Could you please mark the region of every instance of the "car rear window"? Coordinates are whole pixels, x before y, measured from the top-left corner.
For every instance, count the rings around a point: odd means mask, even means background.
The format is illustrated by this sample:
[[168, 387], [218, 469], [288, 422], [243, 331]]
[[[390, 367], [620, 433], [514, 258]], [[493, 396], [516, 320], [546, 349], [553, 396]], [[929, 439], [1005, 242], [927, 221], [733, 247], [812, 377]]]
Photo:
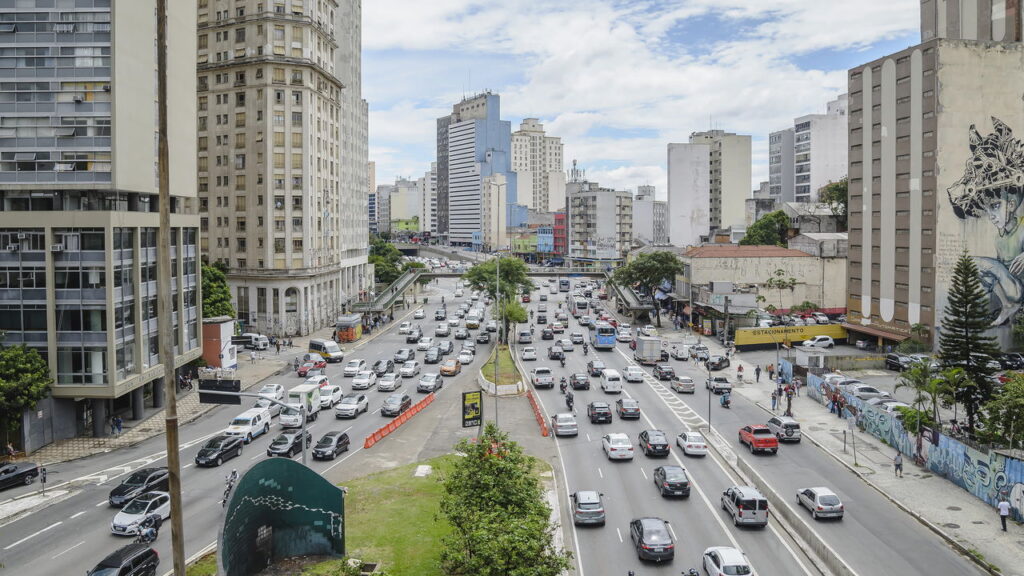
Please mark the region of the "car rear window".
[[768, 503], [766, 499], [760, 498], [756, 499], [750, 498], [740, 500], [740, 505], [746, 510], [768, 510]]
[[840, 501], [838, 497], [833, 495], [823, 495], [819, 497], [820, 504], [827, 506], [836, 506], [840, 504]]
[[582, 503], [578, 503], [577, 508], [582, 511], [598, 511], [602, 509], [601, 503], [580, 502]]
[[772, 432], [770, 430], [766, 429], [759, 428], [753, 430], [753, 435], [758, 436], [773, 436]]
[[662, 528], [651, 528], [645, 527], [644, 540], [648, 543], [654, 544], [659, 543], [667, 543], [671, 542], [668, 532]]
[[798, 430], [800, 429], [800, 425], [798, 423], [792, 422], [790, 423], [785, 423], [783, 426], [785, 429]]
[[686, 477], [685, 473], [681, 470], [666, 470], [665, 475], [666, 480], [672, 482], [685, 481]]
[[727, 565], [723, 567], [723, 573], [729, 576], [745, 576], [751, 574], [751, 567], [744, 565]]

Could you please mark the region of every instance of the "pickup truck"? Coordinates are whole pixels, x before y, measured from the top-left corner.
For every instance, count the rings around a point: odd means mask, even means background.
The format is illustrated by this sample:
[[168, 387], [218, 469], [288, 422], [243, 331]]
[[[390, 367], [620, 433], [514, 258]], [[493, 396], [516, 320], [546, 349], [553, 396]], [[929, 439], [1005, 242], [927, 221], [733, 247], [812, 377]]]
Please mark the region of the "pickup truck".
[[555, 383], [553, 374], [550, 368], [544, 367], [537, 367], [532, 372], [532, 383], [535, 388], [539, 388], [544, 387], [549, 388], [553, 388]]
[[706, 380], [706, 389], [711, 390], [713, 393], [718, 394], [731, 392], [732, 386], [727, 377], [723, 376], [713, 376]]
[[742, 445], [747, 445], [751, 453], [759, 451], [769, 452], [774, 454], [778, 451], [779, 445], [778, 439], [766, 425], [749, 425], [742, 427], [739, 431], [739, 443]]

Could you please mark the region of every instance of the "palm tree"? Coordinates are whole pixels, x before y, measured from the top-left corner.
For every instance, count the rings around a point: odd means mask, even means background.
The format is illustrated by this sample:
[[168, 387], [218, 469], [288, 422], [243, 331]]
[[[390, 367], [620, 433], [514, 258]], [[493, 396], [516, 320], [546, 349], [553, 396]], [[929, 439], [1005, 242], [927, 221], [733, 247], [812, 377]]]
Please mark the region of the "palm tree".
[[966, 372], [961, 368], [951, 368], [942, 371], [938, 376], [942, 383], [942, 401], [952, 403], [954, 408], [954, 419], [957, 419], [957, 410], [956, 395], [958, 391], [965, 387], [973, 384]]
[[896, 384], [894, 391], [903, 388], [909, 388], [914, 391], [915, 396], [913, 401], [916, 409], [921, 410], [922, 404], [928, 399], [928, 395], [927, 391], [935, 375], [929, 363], [923, 362], [914, 362], [910, 367], [901, 374], [899, 379]]

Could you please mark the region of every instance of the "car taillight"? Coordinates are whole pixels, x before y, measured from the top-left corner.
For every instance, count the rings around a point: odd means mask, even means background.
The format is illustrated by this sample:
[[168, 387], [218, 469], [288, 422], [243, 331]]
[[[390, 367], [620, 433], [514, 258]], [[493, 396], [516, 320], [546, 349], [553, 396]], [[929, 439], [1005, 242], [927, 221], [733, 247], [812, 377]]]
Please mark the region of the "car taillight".
[[667, 488], [671, 485], [667, 482], [664, 482], [663, 485], [663, 487]]

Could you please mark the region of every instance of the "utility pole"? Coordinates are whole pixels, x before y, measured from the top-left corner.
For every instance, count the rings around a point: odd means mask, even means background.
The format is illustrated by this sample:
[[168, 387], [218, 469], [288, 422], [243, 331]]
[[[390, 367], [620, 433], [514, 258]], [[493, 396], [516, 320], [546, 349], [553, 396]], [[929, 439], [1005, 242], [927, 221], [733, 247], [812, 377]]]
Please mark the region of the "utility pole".
[[184, 548], [183, 513], [181, 495], [181, 467], [179, 449], [176, 395], [177, 382], [175, 376], [172, 319], [173, 307], [171, 298], [170, 211], [168, 131], [167, 84], [167, 0], [156, 0], [157, 26], [158, 154], [159, 219], [158, 247], [157, 251], [158, 265], [158, 313], [159, 359], [164, 368], [165, 408], [165, 434], [169, 475], [169, 491], [171, 507], [171, 533], [174, 576], [185, 576], [186, 570]]
[[724, 299], [724, 306], [725, 324], [723, 338], [723, 344], [727, 344], [729, 337], [729, 309], [730, 299], [727, 295]]

